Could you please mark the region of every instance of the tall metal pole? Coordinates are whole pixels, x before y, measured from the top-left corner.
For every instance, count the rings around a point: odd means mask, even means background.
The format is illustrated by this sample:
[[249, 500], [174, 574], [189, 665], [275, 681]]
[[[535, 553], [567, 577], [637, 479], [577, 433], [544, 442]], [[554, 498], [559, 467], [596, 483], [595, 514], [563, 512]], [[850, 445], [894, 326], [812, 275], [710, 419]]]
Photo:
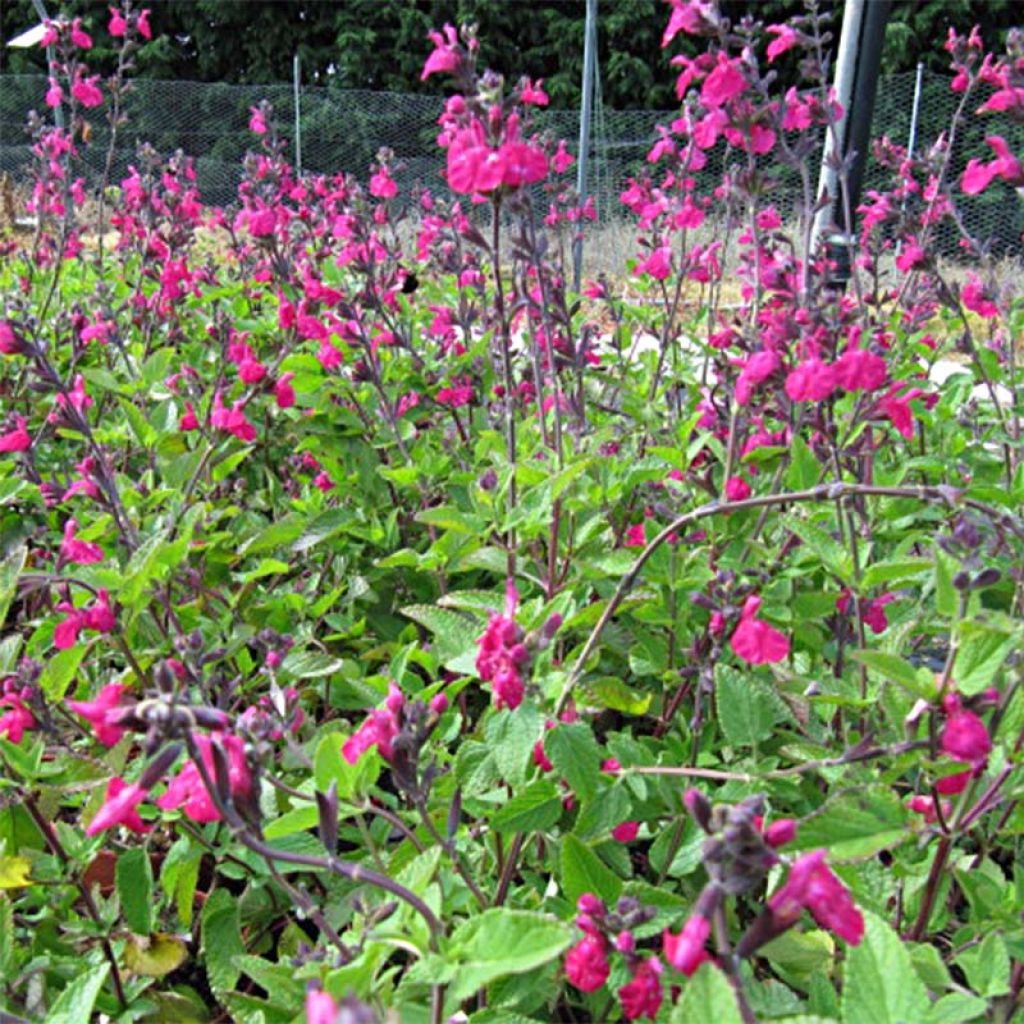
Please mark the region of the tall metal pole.
[[[586, 0], [585, 33], [578, 162], [577, 167], [577, 187], [578, 201], [582, 206], [587, 194], [587, 166], [589, 157], [597, 41], [597, 0]], [[574, 291], [579, 292], [581, 285], [583, 250], [582, 224], [580, 220], [577, 224], [578, 234], [573, 246], [574, 278]]]
[[[850, 274], [850, 252], [855, 228], [854, 219], [865, 167], [881, 57], [891, 0], [846, 0], [835, 74], [836, 98], [842, 107], [843, 115], [826, 137], [818, 194], [827, 193], [828, 201], [816, 215], [812, 235], [812, 252], [833, 225], [838, 225], [842, 232], [829, 238], [830, 257], [838, 263], [834, 282], [844, 285]], [[840, 163], [846, 166], [846, 201], [841, 194]], [[849, 206], [850, 223], [845, 215]]]
[[294, 141], [295, 165], [297, 174], [302, 175], [301, 127], [300, 82], [301, 72], [299, 55], [296, 51], [293, 57], [294, 130]]
[[912, 111], [908, 142], [908, 158], [913, 157], [916, 143], [922, 89], [924, 66], [924, 62], [918, 62], [916, 69], [916, 77]]

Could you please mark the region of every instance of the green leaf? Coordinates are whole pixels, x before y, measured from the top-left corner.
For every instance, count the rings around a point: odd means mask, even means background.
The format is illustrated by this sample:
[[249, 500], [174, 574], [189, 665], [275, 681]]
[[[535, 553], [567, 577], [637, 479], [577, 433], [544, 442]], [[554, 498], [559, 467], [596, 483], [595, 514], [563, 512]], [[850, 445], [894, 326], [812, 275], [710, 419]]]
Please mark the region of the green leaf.
[[566, 898], [573, 906], [583, 893], [594, 893], [609, 904], [615, 903], [622, 889], [622, 881], [601, 859], [592, 849], [571, 833], [563, 837], [561, 855], [562, 888]]
[[158, 933], [152, 936], [140, 935], [130, 935], [126, 944], [123, 956], [125, 966], [134, 974], [149, 977], [161, 977], [172, 972], [182, 965], [187, 958], [188, 952], [185, 942], [175, 935]]
[[201, 919], [201, 947], [210, 988], [218, 995], [231, 991], [237, 982], [240, 972], [234, 961], [235, 957], [246, 952], [240, 933], [238, 898], [224, 889], [217, 889], [208, 898], [203, 908]]
[[332, 509], [317, 516], [306, 524], [301, 535], [292, 545], [292, 550], [297, 553], [305, 552], [339, 532], [352, 523], [352, 513], [342, 509]]
[[852, 580], [852, 558], [847, 550], [824, 530], [818, 526], [802, 520], [791, 518], [787, 520], [787, 527], [802, 540], [807, 547], [833, 575], [843, 582], [849, 584]]
[[882, 584], [908, 580], [921, 576], [931, 571], [933, 564], [932, 559], [921, 557], [913, 557], [880, 562], [867, 567], [864, 571], [861, 583], [862, 588], [866, 592]]
[[2, 626], [16, 591], [17, 580], [24, 567], [27, 556], [27, 547], [22, 545], [15, 548], [0, 564], [0, 626]]
[[588, 680], [583, 683], [589, 697], [594, 704], [609, 709], [636, 716], [647, 714], [653, 696], [631, 688], [618, 677], [607, 676], [594, 680]]
[[742, 1019], [733, 989], [721, 969], [711, 963], [706, 962], [700, 966], [696, 972], [682, 987], [682, 994], [669, 1018], [669, 1024], [695, 1024], [699, 1021], [713, 1022], [717, 1024], [742, 1024]]
[[988, 1004], [985, 1000], [964, 992], [955, 992], [944, 996], [931, 1006], [928, 1014], [924, 1019], [924, 1024], [966, 1024], [987, 1014]]
[[540, 831], [552, 827], [559, 819], [562, 812], [562, 797], [555, 784], [545, 779], [541, 779], [519, 791], [492, 816], [491, 825], [494, 830], [500, 833]]
[[956, 615], [959, 604], [959, 596], [952, 583], [953, 577], [960, 568], [954, 559], [936, 545], [933, 550], [934, 556], [936, 608], [940, 615], [950, 619]]
[[494, 713], [488, 721], [485, 730], [485, 737], [492, 749], [503, 779], [514, 786], [523, 780], [537, 740], [542, 736], [543, 718], [538, 709], [525, 701], [514, 710], [507, 709]]
[[747, 673], [743, 673], [721, 663], [716, 670], [716, 705], [719, 723], [726, 740], [731, 746], [755, 746], [773, 735], [775, 725], [785, 716], [777, 697], [759, 680]]
[[787, 470], [785, 479], [787, 488], [791, 490], [802, 490], [814, 486], [818, 481], [821, 471], [821, 465], [818, 459], [808, 445], [798, 436], [794, 436], [790, 448], [790, 464]]
[[572, 943], [574, 936], [571, 926], [549, 915], [531, 911], [502, 908], [492, 908], [460, 924], [451, 937], [445, 959], [449, 969], [454, 968], [454, 977], [449, 990], [449, 997], [456, 1002], [461, 1002], [497, 978], [528, 972], [554, 960]]
[[318, 790], [326, 793], [332, 782], [336, 783], [338, 797], [343, 800], [350, 800], [375, 782], [380, 761], [368, 754], [361, 757], [354, 766], [342, 756], [342, 749], [347, 738], [344, 733], [332, 732], [323, 736], [318, 743], [314, 757], [314, 774]]
[[95, 1003], [109, 971], [109, 964], [103, 963], [80, 974], [63, 990], [46, 1015], [47, 1024], [89, 1024]]
[[588, 801], [595, 795], [600, 776], [601, 752], [590, 726], [582, 722], [570, 723], [561, 723], [544, 735], [544, 751], [559, 773], [569, 784], [574, 793], [583, 801]]
[[231, 453], [218, 460], [213, 466], [211, 472], [211, 478], [214, 483], [218, 483], [230, 476], [253, 451], [254, 447], [250, 446]]
[[401, 613], [428, 629], [435, 637], [435, 649], [444, 666], [453, 671], [476, 675], [475, 662], [478, 643], [484, 629], [477, 620], [450, 610], [426, 605], [412, 605], [401, 608]]
[[871, 670], [896, 683], [903, 687], [914, 696], [929, 700], [936, 699], [936, 686], [933, 673], [926, 670], [916, 668], [897, 654], [881, 651], [861, 649], [849, 652], [851, 657]]
[[10, 978], [14, 976], [16, 959], [16, 947], [17, 941], [15, 937], [13, 903], [4, 893], [0, 892], [0, 977]]
[[977, 995], [988, 998], [1005, 995], [1011, 991], [1010, 980], [1011, 962], [1002, 936], [995, 932], [990, 932], [984, 939], [981, 944], [966, 951], [956, 958], [955, 962], [966, 974], [969, 985]]
[[121, 905], [122, 914], [127, 925], [137, 935], [148, 936], [152, 930], [153, 878], [150, 858], [147, 850], [141, 847], [136, 847], [121, 853], [117, 858], [116, 871], [116, 886]]
[[158, 530], [153, 535], [147, 538], [133, 554], [123, 573], [125, 581], [118, 594], [119, 600], [126, 606], [133, 610], [159, 566], [160, 549], [164, 539], [163, 530]]
[[954, 670], [958, 690], [969, 696], [979, 693], [993, 684], [997, 674], [1004, 665], [1012, 651], [1019, 645], [1021, 631], [1007, 632], [991, 628], [985, 624], [970, 620], [959, 623], [959, 643]]
[[39, 685], [44, 694], [53, 702], [62, 700], [80, 665], [88, 646], [82, 644], [60, 651], [48, 660], [39, 678]]
[[840, 859], [866, 857], [904, 841], [910, 834], [907, 825], [907, 812], [896, 796], [889, 790], [880, 788], [856, 794], [845, 795], [827, 803], [821, 812], [808, 818], [801, 823], [793, 848], [802, 849], [828, 847], [833, 857]]
[[926, 1019], [930, 1006], [927, 990], [914, 970], [908, 949], [888, 923], [873, 913], [865, 910], [865, 935], [860, 944], [848, 949], [842, 994], [842, 1024], [910, 1024]]

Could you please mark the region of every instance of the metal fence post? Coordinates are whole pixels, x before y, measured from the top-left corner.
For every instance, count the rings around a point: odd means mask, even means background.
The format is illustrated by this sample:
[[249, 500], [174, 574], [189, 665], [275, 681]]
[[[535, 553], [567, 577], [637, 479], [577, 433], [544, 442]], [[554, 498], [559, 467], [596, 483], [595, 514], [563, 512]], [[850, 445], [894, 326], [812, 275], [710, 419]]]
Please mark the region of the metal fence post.
[[294, 106], [294, 141], [295, 165], [297, 174], [301, 175], [302, 171], [301, 126], [301, 105], [300, 82], [301, 72], [299, 55], [296, 51], [293, 57], [293, 84]]
[[[589, 156], [597, 40], [597, 0], [587, 0], [586, 7], [584, 59], [577, 176], [578, 201], [582, 204], [587, 194], [587, 165]], [[579, 292], [581, 284], [583, 249], [582, 222], [577, 222], [578, 233], [573, 246], [574, 280], [574, 291]]]
[[919, 117], [924, 67], [924, 62], [917, 62], [915, 85], [908, 142], [908, 158], [913, 157], [915, 148]]

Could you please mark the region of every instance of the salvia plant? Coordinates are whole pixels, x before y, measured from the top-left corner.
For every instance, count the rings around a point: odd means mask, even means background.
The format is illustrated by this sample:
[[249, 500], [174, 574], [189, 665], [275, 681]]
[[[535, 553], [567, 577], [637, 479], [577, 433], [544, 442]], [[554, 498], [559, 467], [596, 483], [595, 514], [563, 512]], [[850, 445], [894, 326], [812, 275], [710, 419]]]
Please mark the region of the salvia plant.
[[[0, 517], [0, 1017], [3, 1021], [500, 1022], [625, 1020], [877, 1024], [1024, 1020], [1024, 890], [1017, 876], [1022, 818], [1024, 524], [1017, 282], [963, 226], [962, 197], [1023, 186], [1024, 172], [999, 123], [1024, 119], [1024, 36], [1011, 32], [1005, 54], [989, 54], [978, 30], [946, 40], [959, 107], [946, 133], [913, 156], [886, 138], [873, 151], [890, 184], [851, 203], [848, 162], [837, 160], [838, 196], [816, 195], [816, 155], [842, 113], [829, 86], [830, 20], [814, 5], [785, 25], [728, 20], [706, 0], [671, 0], [663, 39], [680, 105], [620, 198], [636, 239], [617, 269], [572, 290], [571, 250], [598, 211], [571, 188], [572, 153], [535, 127], [544, 84], [480, 68], [474, 28], [432, 31], [423, 72], [451, 85], [437, 134], [443, 178], [406, 192], [396, 154], [382, 149], [364, 179], [296, 173], [268, 104], [251, 109], [252, 146], [233, 208], [205, 205], [190, 157], [141, 146], [119, 184], [113, 158], [147, 10], [113, 7], [106, 30], [120, 45], [116, 75], [104, 82], [88, 68], [91, 23], [51, 21], [48, 109], [29, 115], [35, 164], [27, 192], [35, 232], [0, 241]], [[87, 192], [82, 158], [100, 117], [112, 128], [103, 181]], [[857, 230], [836, 248], [818, 242], [813, 219], [831, 198]], [[986, 151], [954, 164], [958, 130], [974, 116], [991, 122]], [[781, 181], [803, 198], [780, 209]]]

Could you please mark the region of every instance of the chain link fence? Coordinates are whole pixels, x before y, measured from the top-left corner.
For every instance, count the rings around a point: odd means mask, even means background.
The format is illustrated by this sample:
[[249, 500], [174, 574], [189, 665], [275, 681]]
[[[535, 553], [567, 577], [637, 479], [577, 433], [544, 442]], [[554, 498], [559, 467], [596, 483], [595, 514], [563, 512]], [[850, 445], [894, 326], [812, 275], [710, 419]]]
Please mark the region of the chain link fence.
[[[240, 85], [138, 79], [126, 100], [127, 125], [119, 131], [110, 181], [119, 182], [135, 159], [136, 145], [147, 142], [164, 154], [180, 149], [194, 158], [199, 187], [205, 201], [226, 206], [235, 200], [244, 155], [256, 142], [248, 127], [250, 109], [264, 99], [273, 104], [277, 123], [293, 154], [298, 124], [303, 170], [322, 173], [349, 172], [362, 177], [381, 146], [392, 149], [400, 166], [395, 178], [404, 190], [419, 185], [443, 191], [442, 156], [436, 145], [437, 121], [443, 102], [435, 97], [305, 86], [299, 91], [298, 118], [292, 84]], [[602, 220], [614, 219], [619, 209], [618, 194], [629, 177], [644, 172], [646, 154], [658, 135], [656, 125], [671, 123], [674, 111], [611, 111], [598, 104], [593, 130], [588, 177]], [[31, 157], [24, 118], [31, 108], [50, 116], [43, 102], [48, 82], [44, 76], [0, 75], [0, 170], [19, 180], [27, 176]], [[966, 228], [1001, 253], [1021, 254], [1024, 204], [1013, 189], [994, 186], [979, 196], [956, 195]], [[915, 105], [915, 72], [885, 77], [879, 84], [872, 135], [886, 135], [901, 145], [908, 145]], [[922, 75], [915, 152], [924, 152], [949, 125], [959, 97], [950, 91], [948, 76], [930, 73]], [[983, 138], [992, 128], [972, 117], [957, 135], [952, 167], [958, 178], [970, 156], [992, 158]], [[101, 179], [109, 143], [109, 129], [102, 111], [88, 111], [94, 132], [84, 159], [93, 186]], [[538, 111], [537, 127], [567, 140], [574, 151], [578, 132], [577, 111]], [[774, 173], [776, 205], [786, 214], [801, 202], [798, 172], [778, 167]], [[727, 157], [722, 145], [710, 154], [703, 184], [713, 187]], [[871, 159], [865, 177], [864, 190], [889, 187], [885, 172]], [[1024, 151], [1024, 127], [999, 125], [1015, 151]], [[955, 231], [950, 227], [941, 241], [946, 252], [956, 252]], [[818, 167], [812, 167], [812, 181], [817, 182]]]

